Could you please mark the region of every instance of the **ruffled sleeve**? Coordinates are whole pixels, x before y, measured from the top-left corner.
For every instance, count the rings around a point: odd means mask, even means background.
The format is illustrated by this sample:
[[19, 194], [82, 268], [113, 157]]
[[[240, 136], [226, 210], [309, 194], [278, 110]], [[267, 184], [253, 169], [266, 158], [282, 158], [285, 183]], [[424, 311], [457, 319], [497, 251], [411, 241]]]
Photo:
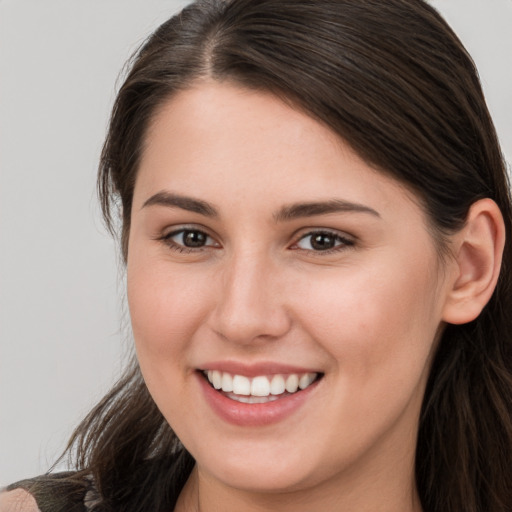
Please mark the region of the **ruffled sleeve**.
[[23, 489], [32, 495], [35, 499], [40, 512], [92, 512], [95, 507], [99, 504], [100, 500], [91, 478], [71, 472], [60, 473], [43, 475], [35, 478], [20, 481], [7, 487], [8, 492], [15, 489]]

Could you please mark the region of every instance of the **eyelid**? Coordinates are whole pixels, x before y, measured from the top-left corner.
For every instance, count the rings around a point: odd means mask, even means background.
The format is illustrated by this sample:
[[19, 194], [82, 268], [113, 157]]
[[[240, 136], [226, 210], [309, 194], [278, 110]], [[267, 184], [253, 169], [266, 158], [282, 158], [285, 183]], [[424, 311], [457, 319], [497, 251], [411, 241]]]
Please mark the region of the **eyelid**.
[[[176, 226], [173, 226], [154, 239], [160, 241], [169, 248], [170, 248], [179, 252], [196, 253], [211, 248], [219, 248], [221, 245], [209, 231], [208, 229], [202, 226], [194, 225], [180, 225]], [[191, 247], [175, 242], [172, 238], [179, 234], [187, 231], [192, 232], [198, 232], [204, 234], [209, 239], [214, 241], [214, 244], [208, 244], [198, 247]]]
[[298, 240], [309, 235], [322, 233], [329, 234], [333, 235], [345, 240], [355, 242], [357, 238], [356, 236], [351, 234], [346, 231], [334, 228], [322, 227], [315, 227], [306, 227], [298, 229], [293, 235], [293, 239]]
[[[356, 242], [356, 237], [345, 232], [330, 228], [314, 227], [316, 228], [306, 228], [299, 231], [294, 237], [294, 241], [290, 248], [290, 249], [295, 250], [302, 251], [319, 256], [342, 251], [354, 246]], [[325, 234], [330, 235], [341, 241], [342, 243], [329, 249], [322, 250], [306, 249], [298, 247], [298, 243], [309, 236], [317, 235], [318, 234]]]
[[[356, 241], [356, 237], [343, 231], [331, 228], [315, 227], [299, 229], [293, 236], [294, 241], [288, 248], [294, 250], [305, 252], [316, 256], [320, 256], [345, 250], [355, 245]], [[209, 229], [201, 225], [193, 224], [184, 224], [170, 227], [154, 239], [162, 242], [167, 247], [179, 252], [194, 253], [200, 252], [212, 248], [216, 249], [222, 247], [215, 236], [211, 234]], [[317, 234], [324, 234], [329, 235], [337, 239], [340, 243], [331, 248], [323, 250], [307, 249], [298, 247], [298, 243], [309, 236], [319, 235]], [[172, 238], [177, 235], [185, 231], [200, 232], [215, 243], [206, 243], [205, 245], [197, 247], [189, 247], [183, 244], [175, 242]]]

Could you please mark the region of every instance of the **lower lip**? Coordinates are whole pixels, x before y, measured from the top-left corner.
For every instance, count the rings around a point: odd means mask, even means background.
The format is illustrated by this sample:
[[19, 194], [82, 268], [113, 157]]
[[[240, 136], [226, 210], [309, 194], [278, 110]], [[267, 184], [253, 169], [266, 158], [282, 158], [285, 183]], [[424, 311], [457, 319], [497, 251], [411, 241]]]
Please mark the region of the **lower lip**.
[[263, 426], [278, 423], [294, 413], [297, 410], [307, 401], [313, 390], [317, 387], [319, 380], [316, 381], [305, 389], [270, 402], [257, 404], [249, 404], [236, 401], [231, 399], [214, 389], [202, 375], [199, 371], [197, 375], [206, 400], [217, 415], [222, 419], [232, 424], [240, 426]]

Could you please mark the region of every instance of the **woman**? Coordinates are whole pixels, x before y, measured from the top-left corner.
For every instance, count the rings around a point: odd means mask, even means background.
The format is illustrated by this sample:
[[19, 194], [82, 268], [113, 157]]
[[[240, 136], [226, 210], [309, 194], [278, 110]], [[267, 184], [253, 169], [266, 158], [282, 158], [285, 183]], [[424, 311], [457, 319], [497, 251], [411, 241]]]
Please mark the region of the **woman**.
[[138, 53], [116, 101], [100, 164], [99, 191], [108, 226], [121, 214], [121, 245], [127, 269], [128, 297], [137, 358], [124, 377], [77, 429], [70, 445], [78, 471], [22, 482], [11, 487], [27, 509], [35, 506], [28, 489], [42, 510], [186, 511], [251, 510], [507, 511], [512, 505], [510, 463], [512, 457], [511, 304], [511, 200], [503, 161], [472, 61], [448, 26], [431, 7], [419, 0], [216, 1], [196, 2], [160, 27]]

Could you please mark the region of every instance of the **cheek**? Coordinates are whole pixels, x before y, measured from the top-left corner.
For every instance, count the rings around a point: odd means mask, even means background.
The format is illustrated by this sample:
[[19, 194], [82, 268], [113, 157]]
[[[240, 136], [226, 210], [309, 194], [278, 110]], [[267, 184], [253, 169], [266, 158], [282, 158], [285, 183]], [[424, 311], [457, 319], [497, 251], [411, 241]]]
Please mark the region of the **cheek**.
[[397, 379], [406, 375], [411, 378], [422, 370], [427, 361], [440, 320], [440, 313], [436, 287], [436, 278], [429, 269], [434, 267], [424, 262], [413, 265], [404, 261], [396, 261], [396, 257], [388, 260], [381, 258], [378, 265], [366, 265], [326, 277], [312, 286], [308, 283], [298, 294], [306, 299], [300, 304], [303, 312], [300, 316], [304, 326], [332, 357], [340, 372], [349, 373], [362, 384], [373, 381], [370, 377], [384, 376], [394, 372]]
[[[128, 264], [127, 273], [127, 294], [133, 332], [138, 355], [142, 365], [143, 359], [168, 360], [168, 356], [177, 356], [181, 354], [195, 331], [201, 323], [203, 314], [202, 291], [206, 286], [207, 281], [197, 274], [178, 269], [173, 269], [171, 265], [156, 261], [144, 261], [143, 265], [137, 265], [137, 259], [133, 258]], [[179, 360], [173, 357], [174, 361]]]
[[437, 309], [435, 283], [423, 266], [419, 271], [405, 265], [392, 272], [390, 266], [375, 266], [373, 271], [367, 266], [360, 272], [354, 269], [340, 280], [332, 278], [301, 294], [308, 299], [302, 303], [302, 327], [329, 356], [331, 364], [325, 378], [332, 392], [329, 398], [331, 419], [322, 426], [327, 436], [333, 439], [332, 452], [333, 464], [336, 464], [336, 455], [346, 450], [347, 457], [356, 456], [369, 442], [390, 429], [399, 418], [408, 418], [409, 425], [415, 424], [421, 405], [429, 369], [434, 338], [440, 321]]
[[[168, 262], [141, 260], [141, 265], [134, 256], [127, 266], [127, 294], [136, 352], [142, 374], [151, 395], [164, 416], [171, 424], [171, 418], [184, 418], [182, 407], [188, 401], [178, 397], [186, 397], [188, 380], [192, 371], [189, 358], [195, 335], [203, 321], [203, 307], [197, 297], [205, 297], [198, 288], [204, 288], [204, 281], [198, 276], [173, 268]], [[172, 428], [177, 426], [172, 422]]]

